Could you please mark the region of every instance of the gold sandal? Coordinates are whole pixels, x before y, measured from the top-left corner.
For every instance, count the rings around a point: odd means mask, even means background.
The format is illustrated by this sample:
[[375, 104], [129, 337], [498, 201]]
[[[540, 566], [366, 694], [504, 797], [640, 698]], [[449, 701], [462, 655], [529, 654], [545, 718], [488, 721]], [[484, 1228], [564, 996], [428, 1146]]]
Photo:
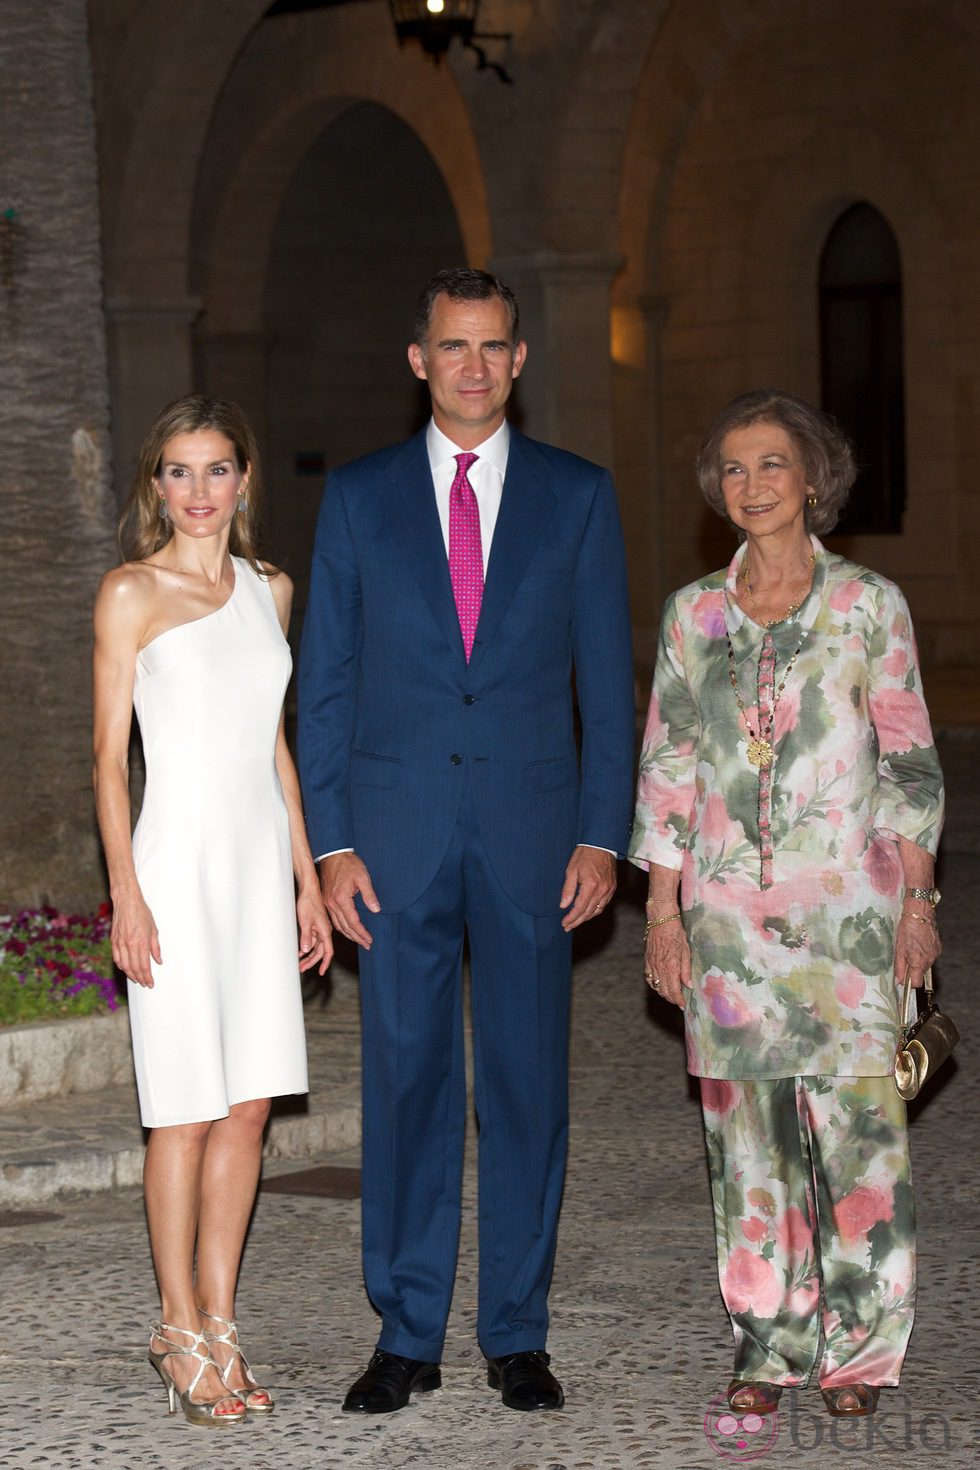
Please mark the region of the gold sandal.
[[729, 1407], [739, 1414], [752, 1413], [760, 1415], [775, 1413], [782, 1393], [782, 1386], [768, 1382], [733, 1379], [729, 1385], [726, 1394]]
[[[830, 1415], [837, 1417], [862, 1417], [872, 1415], [876, 1412], [880, 1390], [878, 1386], [861, 1383], [854, 1383], [820, 1390]], [[843, 1404], [844, 1395], [852, 1395], [854, 1404]]]
[[[167, 1345], [166, 1351], [158, 1353], [149, 1347], [149, 1361], [156, 1370], [167, 1390], [170, 1414], [175, 1414], [178, 1400], [186, 1421], [201, 1428], [243, 1422], [247, 1414], [243, 1396], [234, 1392], [225, 1393], [214, 1399], [198, 1401], [192, 1397], [207, 1367], [214, 1367], [220, 1376], [220, 1370], [209, 1352], [204, 1334], [159, 1322], [151, 1325], [151, 1343], [154, 1337]], [[198, 1369], [186, 1390], [179, 1389], [165, 1365], [168, 1357], [191, 1357], [198, 1363]], [[184, 1347], [174, 1342], [168, 1333], [176, 1333], [190, 1339], [190, 1346]], [[241, 1407], [225, 1412], [219, 1412], [219, 1405], [235, 1401]]]
[[[242, 1369], [249, 1385], [246, 1389], [228, 1391], [240, 1394], [249, 1412], [262, 1415], [271, 1413], [276, 1405], [268, 1390], [258, 1385], [239, 1344], [237, 1322], [208, 1312], [200, 1308], [201, 1315], [224, 1326], [224, 1331], [220, 1333], [205, 1330], [204, 1337], [208, 1344], [220, 1343], [231, 1350], [232, 1356], [226, 1366], [217, 1365], [219, 1373], [228, 1388], [226, 1376], [237, 1359], [241, 1360]], [[252, 1402], [258, 1396], [264, 1396], [265, 1402]]]

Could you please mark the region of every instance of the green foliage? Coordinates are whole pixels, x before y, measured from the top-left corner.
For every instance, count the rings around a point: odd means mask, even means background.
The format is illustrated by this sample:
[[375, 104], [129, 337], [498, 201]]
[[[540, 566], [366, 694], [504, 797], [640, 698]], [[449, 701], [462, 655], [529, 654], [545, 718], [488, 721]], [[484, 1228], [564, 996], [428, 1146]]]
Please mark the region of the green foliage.
[[111, 956], [109, 906], [104, 904], [96, 915], [67, 915], [49, 907], [0, 917], [0, 1026], [103, 1013], [116, 1010], [123, 999]]

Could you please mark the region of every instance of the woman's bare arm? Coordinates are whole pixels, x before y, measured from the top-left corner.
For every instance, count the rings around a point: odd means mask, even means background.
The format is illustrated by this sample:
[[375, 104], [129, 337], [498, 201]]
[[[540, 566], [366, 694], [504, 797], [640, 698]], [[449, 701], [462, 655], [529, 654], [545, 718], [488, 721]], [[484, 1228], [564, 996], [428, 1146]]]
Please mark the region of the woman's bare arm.
[[125, 565], [105, 575], [100, 586], [94, 610], [93, 704], [94, 708], [93, 751], [93, 782], [97, 815], [108, 871], [113, 910], [111, 947], [116, 965], [135, 982], [152, 989], [151, 958], [160, 964], [162, 958], [156, 926], [139, 886], [132, 857], [128, 757], [136, 658], [147, 615], [147, 583], [137, 569]]

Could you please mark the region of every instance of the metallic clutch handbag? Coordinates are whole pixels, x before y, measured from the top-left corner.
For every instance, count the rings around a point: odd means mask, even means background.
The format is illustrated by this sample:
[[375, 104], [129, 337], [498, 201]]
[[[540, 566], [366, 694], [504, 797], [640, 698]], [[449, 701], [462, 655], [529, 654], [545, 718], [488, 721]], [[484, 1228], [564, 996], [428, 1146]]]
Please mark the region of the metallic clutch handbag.
[[935, 1002], [931, 969], [926, 971], [924, 979], [926, 1006], [910, 1023], [910, 1003], [913, 992], [907, 970], [904, 984], [902, 1008], [902, 1036], [896, 1051], [894, 1074], [899, 1095], [906, 1100], [915, 1098], [926, 1081], [948, 1059], [959, 1039], [959, 1034], [953, 1021], [939, 1009]]

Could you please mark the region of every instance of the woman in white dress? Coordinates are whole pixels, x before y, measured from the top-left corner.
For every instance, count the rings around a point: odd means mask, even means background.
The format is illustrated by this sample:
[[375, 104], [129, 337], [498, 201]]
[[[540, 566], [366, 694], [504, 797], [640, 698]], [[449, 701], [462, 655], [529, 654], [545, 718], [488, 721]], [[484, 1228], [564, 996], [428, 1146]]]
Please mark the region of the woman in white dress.
[[[212, 1427], [272, 1411], [273, 1397], [255, 1383], [238, 1344], [234, 1302], [240, 1258], [260, 1172], [262, 1138], [272, 1096], [308, 1090], [299, 971], [315, 966], [324, 974], [332, 954], [331, 934], [305, 832], [298, 783], [284, 735], [282, 705], [292, 663], [285, 637], [293, 592], [289, 577], [257, 560], [254, 543], [261, 483], [255, 440], [241, 410], [229, 402], [192, 394], [166, 407], [147, 436], [119, 535], [126, 562], [103, 577], [94, 611], [94, 783], [113, 906], [113, 959], [129, 979], [129, 1004], [142, 1122], [150, 1130], [143, 1180], [150, 1240], [161, 1297], [161, 1320], [154, 1325], [149, 1354], [167, 1389], [172, 1413], [178, 1400], [189, 1422]], [[144, 744], [147, 786], [136, 832], [130, 835], [128, 752], [134, 703]]]

